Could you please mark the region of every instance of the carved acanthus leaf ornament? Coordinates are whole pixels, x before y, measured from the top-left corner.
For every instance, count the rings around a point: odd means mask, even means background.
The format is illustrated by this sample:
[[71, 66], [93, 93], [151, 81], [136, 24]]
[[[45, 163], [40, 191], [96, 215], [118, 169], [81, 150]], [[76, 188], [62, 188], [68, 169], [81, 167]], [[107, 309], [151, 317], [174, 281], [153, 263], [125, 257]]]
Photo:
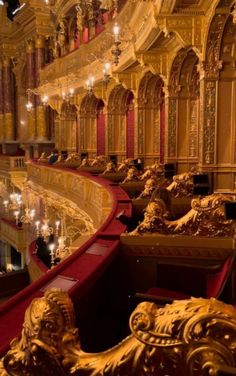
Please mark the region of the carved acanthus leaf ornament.
[[194, 299], [179, 301], [160, 309], [153, 303], [145, 302], [138, 305], [130, 318], [130, 328], [132, 334], [115, 347], [101, 353], [85, 353], [81, 348], [77, 329], [75, 327], [75, 321], [72, 303], [67, 294], [57, 289], [51, 289], [45, 293], [44, 297], [34, 299], [26, 313], [21, 338], [12, 341], [11, 348], [3, 359], [0, 365], [0, 376], [36, 376], [40, 375], [67, 376], [96, 376], [100, 375], [115, 376], [140, 376], [169, 375], [198, 376], [202, 375], [202, 368], [207, 366], [213, 368], [218, 365], [235, 366], [236, 313], [233, 307], [214, 300]]

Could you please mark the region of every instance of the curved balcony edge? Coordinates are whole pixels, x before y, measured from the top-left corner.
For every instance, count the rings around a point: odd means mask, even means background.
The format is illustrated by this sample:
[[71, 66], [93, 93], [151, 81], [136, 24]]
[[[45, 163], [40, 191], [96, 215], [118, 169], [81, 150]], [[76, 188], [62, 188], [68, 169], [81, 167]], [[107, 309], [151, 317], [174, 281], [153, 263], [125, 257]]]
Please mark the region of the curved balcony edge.
[[0, 344], [0, 356], [4, 355], [8, 349], [10, 341], [17, 336], [20, 332], [24, 318], [24, 314], [27, 307], [35, 297], [43, 296], [43, 293], [47, 287], [59, 287], [64, 281], [67, 286], [66, 289], [75, 304], [96, 281], [103, 272], [110, 264], [118, 252], [120, 234], [126, 230], [126, 226], [120, 223], [115, 217], [123, 210], [127, 216], [131, 218], [132, 210], [132, 205], [131, 200], [121, 188], [102, 178], [92, 176], [88, 173], [76, 171], [72, 169], [50, 166], [41, 163], [30, 161], [31, 166], [41, 166], [75, 174], [75, 175], [89, 179], [102, 186], [108, 191], [112, 197], [112, 209], [105, 221], [91, 237], [91, 238], [69, 257], [64, 261], [38, 279], [29, 286], [0, 306], [0, 329], [1, 333]]

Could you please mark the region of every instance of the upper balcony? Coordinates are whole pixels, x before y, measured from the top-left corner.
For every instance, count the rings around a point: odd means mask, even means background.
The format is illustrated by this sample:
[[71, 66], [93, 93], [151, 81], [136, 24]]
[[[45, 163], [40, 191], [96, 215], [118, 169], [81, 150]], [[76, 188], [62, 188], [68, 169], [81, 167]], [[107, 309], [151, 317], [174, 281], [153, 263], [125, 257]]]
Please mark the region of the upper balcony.
[[39, 88], [40, 93], [52, 96], [60, 93], [61, 87], [69, 82], [76, 88], [83, 87], [87, 78], [91, 73], [96, 77], [96, 81], [102, 81], [103, 77], [103, 66], [105, 62], [113, 60], [112, 49], [114, 46], [114, 35], [113, 28], [115, 23], [118, 23], [121, 31], [120, 36], [122, 54], [118, 68], [124, 67], [124, 69], [133, 64], [135, 60], [134, 50], [140, 49], [141, 50], [146, 49], [145, 44], [153, 31], [156, 27], [155, 18], [153, 17], [153, 7], [152, 2], [136, 4], [132, 2], [126, 1], [117, 15], [109, 21], [103, 25], [101, 30], [92, 38], [81, 44], [74, 50], [57, 58], [51, 63], [45, 66], [40, 73], [40, 80], [41, 84]]
[[5, 179], [9, 179], [12, 183], [14, 185], [18, 187], [19, 188], [21, 188], [23, 182], [26, 176], [26, 172], [25, 157], [23, 156], [0, 155], [0, 177]]

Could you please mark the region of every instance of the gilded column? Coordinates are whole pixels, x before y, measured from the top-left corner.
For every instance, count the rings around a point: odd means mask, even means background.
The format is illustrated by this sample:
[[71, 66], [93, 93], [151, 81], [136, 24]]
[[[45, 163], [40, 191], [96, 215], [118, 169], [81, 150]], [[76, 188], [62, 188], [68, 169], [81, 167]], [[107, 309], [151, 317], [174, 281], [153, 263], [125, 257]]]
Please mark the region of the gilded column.
[[165, 94], [166, 114], [168, 127], [167, 125], [166, 130], [166, 145], [165, 156], [166, 162], [172, 161], [172, 160], [177, 158], [177, 128], [178, 110], [177, 105], [178, 97], [178, 93], [179, 87], [170, 87], [169, 85], [169, 87], [165, 89]]
[[[44, 67], [45, 63], [45, 38], [42, 36], [37, 36], [36, 40], [35, 41], [35, 68], [36, 88], [40, 83], [40, 70]], [[46, 140], [47, 138], [47, 134], [46, 117], [45, 108], [42, 103], [40, 98], [39, 95], [36, 99], [36, 113], [37, 135], [37, 139], [40, 140]]]
[[4, 125], [5, 141], [10, 141], [14, 140], [15, 136], [14, 127], [14, 113], [13, 96], [12, 75], [10, 63], [10, 58], [9, 58], [5, 56], [3, 59], [3, 76], [2, 74], [3, 81], [3, 85], [4, 99], [3, 103], [4, 107]]
[[[26, 61], [27, 69], [27, 89], [31, 89], [35, 88], [35, 47], [34, 42], [33, 40], [29, 40], [27, 44], [27, 57]], [[33, 110], [30, 112], [28, 112], [28, 137], [31, 141], [35, 139], [36, 128], [35, 107], [35, 98], [33, 94], [30, 97], [30, 99], [33, 104]]]
[[4, 99], [3, 82], [3, 68], [1, 60], [0, 62], [0, 141], [2, 141], [4, 137]]
[[209, 31], [206, 51], [206, 60], [199, 65], [200, 77], [200, 129], [199, 140], [200, 162], [201, 169], [209, 170], [217, 162], [216, 153], [217, 133], [218, 119], [217, 115], [218, 99], [218, 89], [220, 74], [223, 64], [220, 59], [221, 43], [224, 30], [228, 15], [226, 14], [218, 14], [213, 17]]

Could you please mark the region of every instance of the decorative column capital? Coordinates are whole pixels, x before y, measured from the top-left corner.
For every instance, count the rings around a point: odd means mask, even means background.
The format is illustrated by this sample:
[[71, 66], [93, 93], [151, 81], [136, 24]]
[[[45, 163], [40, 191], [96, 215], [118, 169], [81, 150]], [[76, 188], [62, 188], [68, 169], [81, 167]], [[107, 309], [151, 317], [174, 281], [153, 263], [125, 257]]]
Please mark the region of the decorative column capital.
[[46, 47], [45, 46], [45, 37], [41, 35], [37, 35], [35, 39], [35, 48], [37, 49]]
[[34, 53], [35, 49], [35, 44], [33, 39], [29, 39], [27, 42], [27, 45], [26, 49], [27, 53]]
[[2, 59], [2, 63], [3, 67], [9, 67], [10, 65], [10, 58], [8, 56], [4, 55]]

